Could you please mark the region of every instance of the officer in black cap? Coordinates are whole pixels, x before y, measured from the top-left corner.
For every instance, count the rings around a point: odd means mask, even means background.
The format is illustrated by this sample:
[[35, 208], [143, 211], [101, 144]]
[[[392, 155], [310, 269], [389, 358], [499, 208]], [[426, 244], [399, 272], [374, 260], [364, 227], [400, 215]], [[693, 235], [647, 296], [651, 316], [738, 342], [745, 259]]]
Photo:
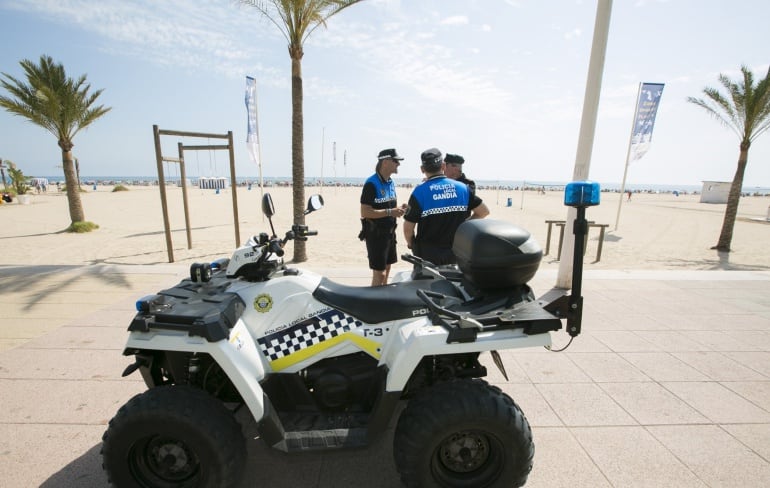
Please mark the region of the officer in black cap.
[[463, 156], [454, 154], [447, 153], [445, 157], [446, 168], [445, 173], [448, 177], [466, 184], [474, 193], [476, 189], [476, 186], [474, 181], [467, 178], [463, 171], [463, 165], [465, 161]]
[[365, 181], [360, 200], [360, 208], [362, 228], [359, 238], [366, 241], [369, 266], [372, 271], [372, 286], [378, 286], [387, 284], [391, 265], [397, 261], [397, 243], [396, 236], [397, 218], [404, 215], [405, 207], [398, 207], [395, 185], [390, 176], [397, 173], [399, 165], [403, 159], [394, 148], [380, 150], [374, 174]]
[[412, 191], [404, 219], [403, 230], [407, 245], [412, 251], [414, 255], [438, 265], [451, 264], [457, 262], [451, 248], [455, 232], [461, 223], [469, 218], [481, 218], [488, 214], [488, 210], [481, 200], [472, 193], [467, 185], [447, 177], [444, 173], [446, 165], [441, 151], [436, 148], [429, 148], [421, 154], [421, 169], [426, 179]]

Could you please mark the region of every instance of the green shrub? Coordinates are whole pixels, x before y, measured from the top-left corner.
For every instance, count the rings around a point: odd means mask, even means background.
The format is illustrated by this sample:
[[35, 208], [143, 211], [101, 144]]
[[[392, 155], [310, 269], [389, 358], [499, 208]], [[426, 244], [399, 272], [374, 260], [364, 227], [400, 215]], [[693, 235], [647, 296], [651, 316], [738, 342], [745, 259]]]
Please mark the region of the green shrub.
[[66, 230], [67, 232], [76, 233], [87, 233], [99, 228], [100, 226], [92, 222], [86, 221], [81, 221], [77, 222], [73, 222]]
[[112, 191], [113, 192], [125, 191], [129, 191], [129, 189], [125, 186], [121, 184], [117, 184], [119, 185], [115, 185]]

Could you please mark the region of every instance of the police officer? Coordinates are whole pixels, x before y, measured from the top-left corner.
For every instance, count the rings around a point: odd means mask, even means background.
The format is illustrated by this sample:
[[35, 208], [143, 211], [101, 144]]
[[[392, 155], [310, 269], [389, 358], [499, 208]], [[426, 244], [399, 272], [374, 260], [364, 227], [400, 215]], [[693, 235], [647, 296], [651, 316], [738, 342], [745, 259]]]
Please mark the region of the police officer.
[[365, 181], [360, 198], [360, 211], [362, 222], [362, 230], [359, 237], [366, 242], [369, 266], [372, 271], [372, 286], [378, 286], [387, 284], [391, 265], [397, 261], [396, 218], [404, 216], [405, 207], [398, 208], [395, 185], [390, 175], [397, 173], [403, 158], [398, 155], [395, 148], [380, 150], [374, 174]]
[[472, 192], [475, 192], [476, 188], [475, 182], [467, 178], [462, 169], [462, 166], [465, 161], [463, 156], [454, 154], [447, 153], [445, 157], [446, 168], [445, 171], [446, 176], [450, 178], [465, 183], [470, 188]]
[[426, 179], [412, 191], [404, 219], [403, 230], [407, 245], [414, 255], [438, 265], [455, 263], [456, 259], [452, 252], [452, 244], [455, 233], [460, 224], [469, 218], [481, 218], [489, 213], [482, 201], [471, 192], [469, 187], [463, 183], [449, 178], [444, 174], [445, 164], [441, 151], [432, 147], [421, 154], [421, 169]]

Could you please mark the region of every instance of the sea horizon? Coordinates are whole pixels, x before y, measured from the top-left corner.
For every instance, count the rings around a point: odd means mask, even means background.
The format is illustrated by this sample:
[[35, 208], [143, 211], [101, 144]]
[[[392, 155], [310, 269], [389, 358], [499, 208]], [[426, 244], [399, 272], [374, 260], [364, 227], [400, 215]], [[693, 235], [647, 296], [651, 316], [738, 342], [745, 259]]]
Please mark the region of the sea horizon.
[[[550, 191], [562, 189], [569, 182], [561, 181], [514, 180], [491, 180], [480, 179], [475, 180], [477, 187], [484, 189], [497, 189], [514, 190], [543, 188]], [[700, 193], [706, 183], [731, 183], [729, 182], [704, 181], [699, 184], [637, 183], [626, 182], [623, 186], [624, 191], [670, 193]], [[149, 185], [158, 184], [159, 178], [155, 176], [127, 176], [81, 175], [80, 179], [82, 185], [113, 185], [117, 184], [138, 185]], [[367, 177], [329, 177], [305, 176], [305, 186], [362, 186]], [[262, 178], [264, 186], [284, 186], [292, 182], [291, 176], [280, 177], [266, 176]], [[770, 186], [762, 186], [744, 185], [741, 191], [746, 194], [770, 195]], [[602, 191], [618, 192], [622, 186], [620, 182], [598, 182]], [[239, 185], [259, 185], [259, 176], [235, 177]], [[396, 185], [406, 187], [415, 186], [422, 181], [416, 178], [397, 178]], [[49, 184], [64, 183], [64, 175], [37, 176], [48, 180]], [[182, 179], [178, 176], [165, 176], [166, 185], [178, 184]], [[200, 178], [212, 179], [212, 177], [187, 178], [189, 185], [196, 186]], [[229, 182], [229, 177], [213, 177], [222, 178]]]

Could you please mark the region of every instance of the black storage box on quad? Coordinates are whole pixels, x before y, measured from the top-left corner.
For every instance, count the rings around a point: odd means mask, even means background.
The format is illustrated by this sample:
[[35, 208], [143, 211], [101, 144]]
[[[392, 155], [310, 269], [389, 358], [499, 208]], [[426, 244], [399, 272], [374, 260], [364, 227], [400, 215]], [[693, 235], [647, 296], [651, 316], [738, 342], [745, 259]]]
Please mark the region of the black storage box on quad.
[[525, 284], [535, 275], [543, 255], [542, 249], [528, 231], [505, 221], [490, 219], [467, 220], [459, 226], [455, 235], [452, 248], [457, 260], [457, 263], [465, 278], [480, 289], [506, 288]]

